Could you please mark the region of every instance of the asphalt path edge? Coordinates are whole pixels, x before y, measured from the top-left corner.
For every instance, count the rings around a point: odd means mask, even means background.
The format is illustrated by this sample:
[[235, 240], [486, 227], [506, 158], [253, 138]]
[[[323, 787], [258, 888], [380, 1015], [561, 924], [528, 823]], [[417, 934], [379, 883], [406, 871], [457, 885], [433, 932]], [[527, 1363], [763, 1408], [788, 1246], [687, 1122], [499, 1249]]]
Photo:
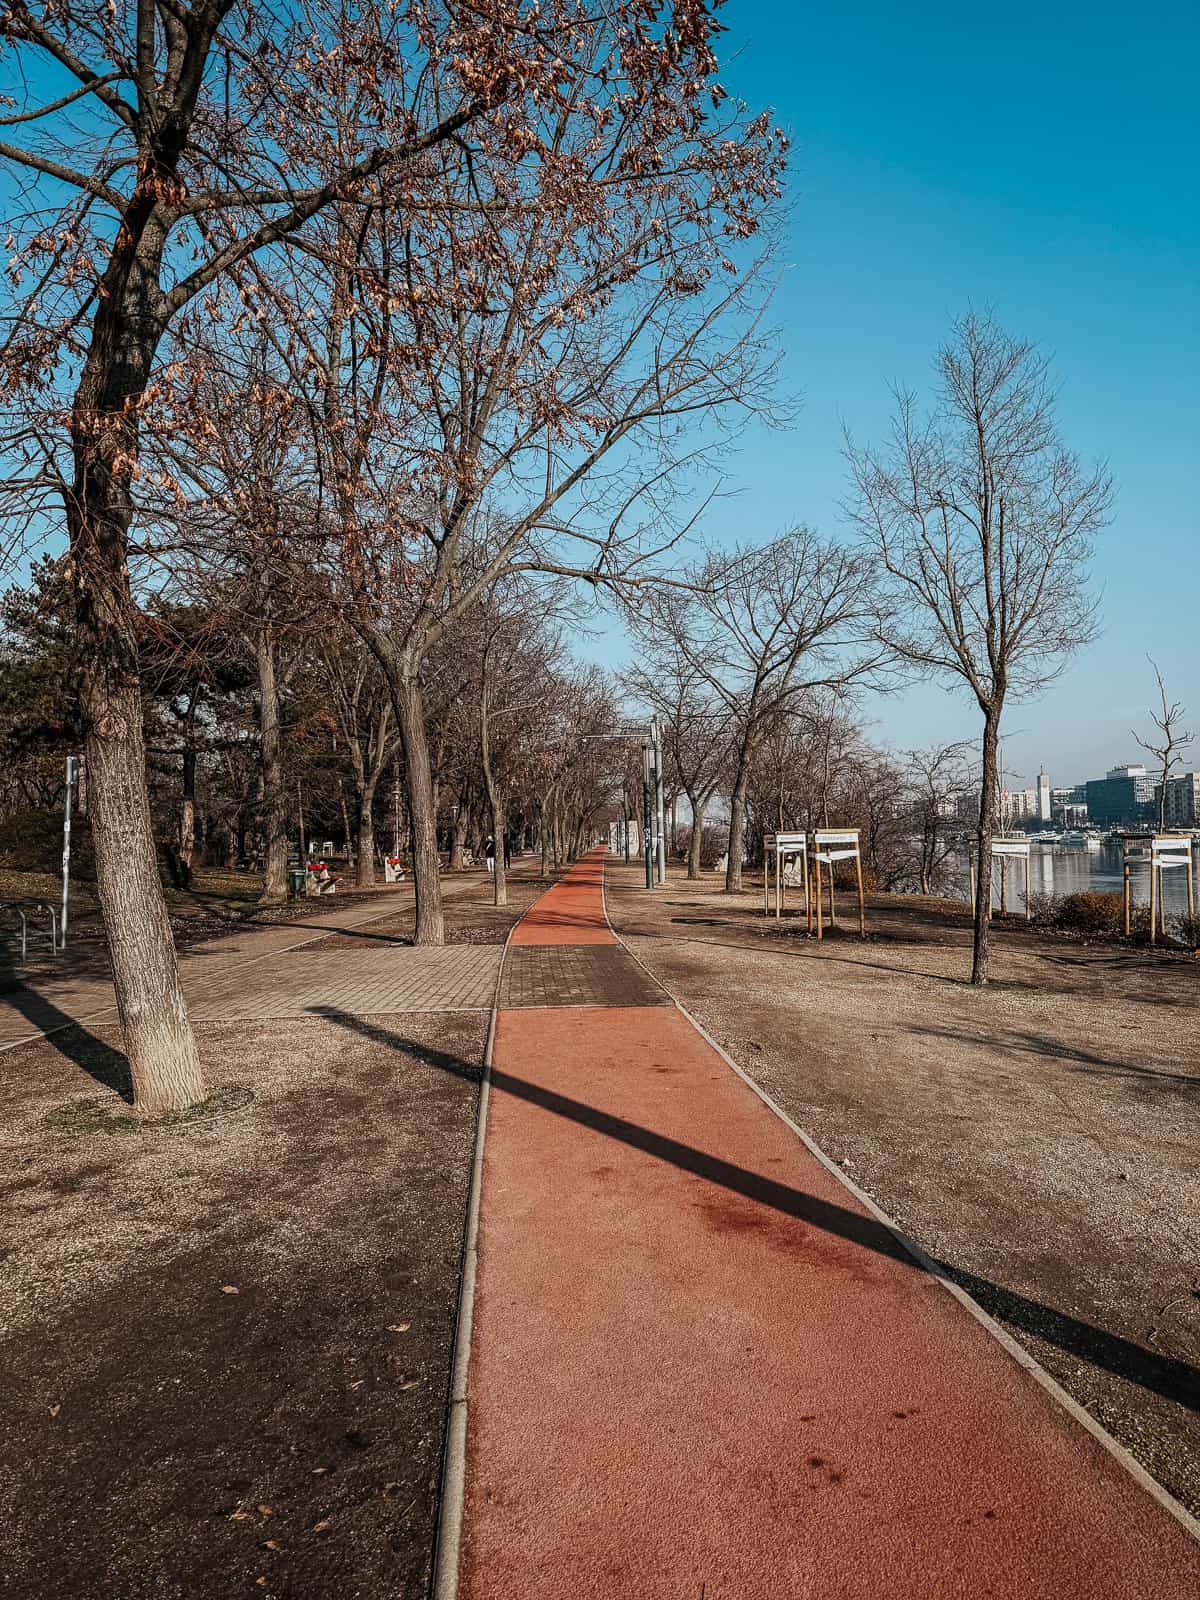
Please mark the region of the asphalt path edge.
[[453, 1352], [445, 1421], [438, 1515], [434, 1532], [432, 1600], [455, 1600], [458, 1591], [465, 1492], [470, 1368], [484, 1153], [491, 1084], [492, 1062], [501, 984], [515, 922], [507, 935], [497, 973], [483, 1062], [467, 1207], [465, 1218]]
[[[1189, 1534], [1200, 1544], [1200, 1520], [1193, 1516], [1102, 1424], [1080, 1405], [1022, 1345], [998, 1322], [872, 1199], [754, 1079], [740, 1066], [630, 946], [612, 924], [607, 908], [606, 873], [602, 873], [602, 902], [606, 924], [624, 950], [670, 998], [673, 1004], [726, 1064], [793, 1133], [821, 1165], [890, 1233], [902, 1249], [940, 1284], [1047, 1393], [1119, 1463], [1141, 1488]], [[438, 1593], [435, 1600], [454, 1600], [452, 1591], [445, 1597]]]

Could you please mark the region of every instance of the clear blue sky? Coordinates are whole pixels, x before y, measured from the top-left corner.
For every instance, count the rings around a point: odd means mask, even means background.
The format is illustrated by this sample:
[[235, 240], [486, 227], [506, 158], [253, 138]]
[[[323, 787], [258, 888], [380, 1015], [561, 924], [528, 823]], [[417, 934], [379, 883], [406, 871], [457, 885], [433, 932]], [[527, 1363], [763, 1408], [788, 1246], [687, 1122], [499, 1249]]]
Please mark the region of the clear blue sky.
[[[768, 535], [797, 520], [836, 532], [846, 483], [839, 445], [842, 418], [860, 439], [880, 435], [889, 415], [888, 381], [925, 388], [934, 352], [952, 318], [973, 304], [1050, 353], [1061, 389], [1060, 416], [1065, 441], [1085, 458], [1106, 457], [1119, 489], [1116, 520], [1103, 537], [1094, 569], [1105, 630], [1040, 702], [1011, 709], [1005, 746], [1005, 767], [1027, 775], [1044, 759], [1055, 783], [1078, 781], [1137, 754], [1128, 729], [1144, 727], [1153, 678], [1144, 654], [1150, 649], [1200, 728], [1198, 477], [1200, 473], [1200, 121], [1195, 110], [1200, 11], [1178, 2], [1132, 14], [1127, 7], [1022, 4], [980, 13], [958, 5], [807, 7], [760, 0], [730, 0], [724, 8], [726, 84], [755, 108], [770, 104], [793, 140], [789, 266], [775, 306], [785, 346], [785, 381], [803, 392], [804, 410], [792, 436], [751, 435], [729, 469], [740, 496], [719, 513], [720, 528], [735, 537]], [[926, 686], [869, 708], [877, 739], [902, 747], [975, 733], [976, 718], [964, 700]], [[597, 648], [609, 660], [622, 649], [611, 635]]]

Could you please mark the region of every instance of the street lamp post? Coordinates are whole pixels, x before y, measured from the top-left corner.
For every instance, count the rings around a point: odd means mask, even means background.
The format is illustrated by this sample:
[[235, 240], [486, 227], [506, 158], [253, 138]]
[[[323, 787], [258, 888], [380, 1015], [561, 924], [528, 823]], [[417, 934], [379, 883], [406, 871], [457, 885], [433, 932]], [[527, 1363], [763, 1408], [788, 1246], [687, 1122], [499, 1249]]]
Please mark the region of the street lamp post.
[[60, 937], [61, 947], [65, 949], [68, 921], [71, 842], [72, 806], [74, 789], [77, 781], [79, 766], [79, 758], [70, 755], [66, 757], [65, 779], [65, 795], [62, 864], [62, 891]]
[[666, 884], [665, 818], [663, 765], [662, 754], [662, 728], [656, 713], [651, 719], [651, 728], [654, 750], [655, 774], [655, 803], [657, 834], [657, 871], [659, 884]]
[[[608, 741], [630, 743], [640, 737], [643, 756], [643, 797], [642, 814], [643, 848], [647, 889], [653, 889], [655, 878], [655, 814], [658, 818], [658, 835], [657, 848], [660, 883], [665, 881], [661, 744], [661, 736], [656, 716], [648, 726], [627, 725], [625, 731], [583, 736], [590, 741]], [[628, 852], [628, 833], [626, 829], [626, 852]]]
[[652, 889], [654, 885], [652, 804], [651, 795], [651, 776], [653, 743], [652, 739], [648, 738], [643, 741], [643, 840], [646, 882], [646, 889]]

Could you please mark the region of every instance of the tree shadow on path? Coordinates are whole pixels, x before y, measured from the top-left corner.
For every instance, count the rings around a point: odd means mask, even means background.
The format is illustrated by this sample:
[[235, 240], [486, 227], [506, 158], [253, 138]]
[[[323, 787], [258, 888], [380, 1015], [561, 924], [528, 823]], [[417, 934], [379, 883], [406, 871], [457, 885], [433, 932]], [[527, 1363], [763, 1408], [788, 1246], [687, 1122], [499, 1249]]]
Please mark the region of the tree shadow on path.
[[[922, 1269], [889, 1229], [866, 1213], [825, 1200], [726, 1161], [707, 1152], [493, 1067], [491, 1088], [569, 1120], [744, 1197], [917, 1271]], [[1004, 1323], [1193, 1412], [1200, 1413], [1200, 1370], [1186, 1362], [1158, 1353], [939, 1259], [931, 1262], [937, 1273], [962, 1287], [985, 1311]], [[459, 1057], [429, 1047], [336, 1008], [319, 1006], [313, 1013], [382, 1044], [413, 1055], [449, 1073], [477, 1082], [480, 1070]]]
[[39, 1035], [105, 1089], [115, 1093], [128, 1104], [133, 1105], [132, 1081], [128, 1060], [122, 1051], [107, 1044], [75, 1018], [61, 1009], [50, 999], [25, 985], [14, 963], [0, 954], [0, 989], [4, 1004], [9, 1005], [29, 1022], [31, 1038], [11, 1041], [5, 1048], [10, 1052], [22, 1044], [38, 1042]]

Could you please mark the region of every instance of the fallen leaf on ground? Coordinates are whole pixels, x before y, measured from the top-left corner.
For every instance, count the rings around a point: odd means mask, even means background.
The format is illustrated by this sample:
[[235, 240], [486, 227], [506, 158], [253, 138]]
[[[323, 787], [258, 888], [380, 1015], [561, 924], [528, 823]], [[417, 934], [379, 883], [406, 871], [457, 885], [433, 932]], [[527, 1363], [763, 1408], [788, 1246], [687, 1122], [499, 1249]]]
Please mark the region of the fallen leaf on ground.
[[327, 1533], [331, 1528], [332, 1524], [330, 1519], [322, 1519], [313, 1525], [313, 1532], [320, 1534]]
[[418, 1387], [419, 1380], [410, 1380], [399, 1385], [401, 1391], [408, 1391]]
[[256, 1508], [261, 1516], [265, 1518], [271, 1516], [273, 1508], [269, 1505], [265, 1504], [259, 1504]]
[[405, 1322], [397, 1325], [389, 1325], [388, 1331], [398, 1334], [406, 1333], [411, 1328], [411, 1323]]
[[52, 1418], [57, 1417], [61, 1410], [61, 1404], [55, 1404], [49, 1408], [49, 1413]]
[[251, 1516], [250, 1512], [242, 1508], [239, 1508], [230, 1514], [230, 1520], [249, 1520]]
[[222, 1287], [221, 1293], [228, 1295], [236, 1295], [240, 1292], [238, 1286], [226, 1285]]
[[274, 1551], [279, 1551], [281, 1548], [280, 1544], [274, 1540], [268, 1540], [264, 1542], [264, 1548]]

